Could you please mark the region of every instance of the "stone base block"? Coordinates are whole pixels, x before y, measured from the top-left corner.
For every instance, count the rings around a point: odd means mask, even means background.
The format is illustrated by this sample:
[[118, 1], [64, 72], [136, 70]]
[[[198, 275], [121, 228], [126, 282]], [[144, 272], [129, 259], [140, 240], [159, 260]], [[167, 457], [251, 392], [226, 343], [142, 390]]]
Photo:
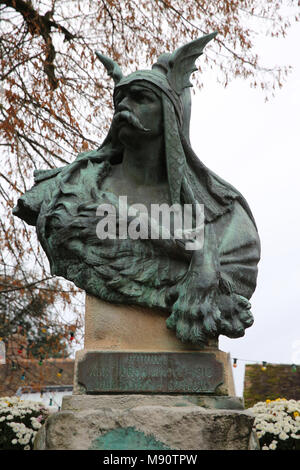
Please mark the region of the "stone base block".
[[[177, 351], [189, 349], [194, 350], [202, 349], [202, 347], [191, 344], [184, 343], [177, 338], [174, 332], [168, 329], [166, 325], [166, 320], [169, 314], [159, 309], [125, 305], [118, 305], [107, 302], [86, 294], [85, 323], [84, 348], [90, 350], [111, 350], [120, 351], [126, 350], [143, 351]], [[209, 340], [208, 348], [218, 348], [218, 339]]]
[[61, 411], [70, 411], [97, 410], [107, 408], [129, 409], [144, 406], [164, 406], [173, 407], [196, 406], [206, 409], [244, 410], [244, 402], [242, 397], [230, 396], [198, 395], [184, 394], [171, 395], [147, 394], [131, 394], [129, 395], [113, 394], [107, 395], [67, 395], [63, 397]]
[[256, 449], [257, 445], [252, 432], [254, 416], [247, 411], [234, 409], [230, 410], [205, 408], [194, 404], [183, 397], [172, 397], [168, 404], [166, 396], [160, 397], [141, 397], [137, 400], [133, 395], [129, 397], [124, 396], [80, 397], [66, 397], [61, 411], [50, 416], [43, 427], [39, 431], [35, 440], [35, 450], [42, 450], [217, 450], [241, 450]]

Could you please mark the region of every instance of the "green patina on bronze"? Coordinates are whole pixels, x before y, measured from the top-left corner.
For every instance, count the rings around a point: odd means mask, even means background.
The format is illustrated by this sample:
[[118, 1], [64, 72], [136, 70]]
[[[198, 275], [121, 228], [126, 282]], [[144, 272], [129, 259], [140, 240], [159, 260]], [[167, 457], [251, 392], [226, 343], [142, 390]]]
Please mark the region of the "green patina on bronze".
[[[253, 217], [246, 201], [238, 191], [207, 168], [192, 150], [189, 140], [190, 102], [190, 75], [195, 69], [195, 61], [205, 46], [216, 34], [212, 34], [188, 43], [171, 54], [163, 54], [150, 70], [135, 72], [125, 78], [116, 63], [98, 53], [99, 58], [115, 81], [114, 103], [115, 113], [108, 135], [99, 148], [79, 155], [74, 162], [61, 168], [35, 171], [35, 185], [19, 199], [14, 214], [36, 227], [38, 238], [49, 260], [51, 273], [72, 281], [89, 294], [112, 303], [143, 306], [162, 309], [166, 312], [166, 324], [183, 341], [205, 345], [210, 338], [217, 338], [220, 334], [239, 338], [253, 322], [249, 300], [255, 290], [260, 249], [259, 237]], [[128, 196], [128, 204], [141, 203], [148, 208], [153, 204], [203, 204], [205, 211], [204, 247], [195, 251], [186, 250], [185, 241], [180, 242], [173, 236], [169, 239], [99, 239], [95, 230], [101, 218], [96, 214], [100, 204], [107, 203], [115, 207], [119, 223], [121, 219], [118, 199], [119, 195]], [[133, 220], [129, 217], [128, 226]]]
[[133, 427], [129, 427], [125, 428], [121, 428], [112, 430], [96, 438], [92, 443], [89, 450], [171, 450], [171, 448], [167, 446], [163, 443], [159, 441], [152, 435], [147, 435], [143, 432], [138, 430]]

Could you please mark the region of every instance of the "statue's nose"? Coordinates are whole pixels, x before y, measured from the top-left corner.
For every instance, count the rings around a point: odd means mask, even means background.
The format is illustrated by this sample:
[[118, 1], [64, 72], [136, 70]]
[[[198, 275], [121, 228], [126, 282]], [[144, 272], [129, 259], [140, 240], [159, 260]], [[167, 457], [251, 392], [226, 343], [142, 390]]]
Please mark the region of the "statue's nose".
[[132, 109], [130, 105], [130, 99], [129, 101], [128, 97], [124, 97], [118, 104], [117, 106], [117, 110], [118, 112], [123, 111], [132, 111]]

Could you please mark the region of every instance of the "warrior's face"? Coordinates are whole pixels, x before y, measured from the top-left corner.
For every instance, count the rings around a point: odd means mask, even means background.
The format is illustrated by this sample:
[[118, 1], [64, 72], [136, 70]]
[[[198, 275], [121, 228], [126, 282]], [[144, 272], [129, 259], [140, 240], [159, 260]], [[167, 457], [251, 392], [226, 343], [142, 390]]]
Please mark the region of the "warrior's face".
[[161, 135], [163, 130], [162, 117], [162, 106], [159, 89], [156, 93], [151, 85], [140, 81], [134, 81], [125, 85], [117, 87], [114, 94], [115, 114], [113, 124], [121, 143], [126, 146], [133, 146], [138, 145], [150, 139], [154, 139]]

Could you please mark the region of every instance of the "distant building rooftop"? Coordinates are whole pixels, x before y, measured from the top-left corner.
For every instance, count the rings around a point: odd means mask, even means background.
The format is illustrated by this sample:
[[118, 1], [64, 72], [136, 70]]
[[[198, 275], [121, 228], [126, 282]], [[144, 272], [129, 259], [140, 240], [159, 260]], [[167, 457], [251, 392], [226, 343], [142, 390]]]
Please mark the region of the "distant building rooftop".
[[300, 366], [294, 367], [290, 364], [267, 364], [265, 370], [262, 370], [262, 366], [258, 364], [245, 365], [244, 392], [244, 400], [246, 408], [252, 407], [255, 403], [269, 399], [283, 398], [290, 399], [300, 400]]
[[[0, 364], [0, 396], [12, 396], [18, 394], [18, 397], [24, 394], [41, 394], [51, 392], [49, 387], [56, 388], [65, 388], [72, 389], [74, 370], [74, 359], [64, 358], [55, 358], [39, 359], [28, 358], [27, 353], [27, 336], [19, 333], [15, 333], [7, 340], [7, 349], [6, 354], [2, 352], [2, 360]], [[60, 392], [64, 390], [55, 390], [55, 392]]]
[[[0, 396], [10, 396], [15, 395], [21, 391], [25, 394], [27, 389], [31, 391], [27, 393], [43, 392], [50, 391], [51, 386], [53, 392], [54, 388], [64, 389], [72, 387], [74, 371], [74, 360], [63, 358], [53, 358], [45, 360], [41, 363], [36, 359], [30, 359], [19, 358], [16, 361], [8, 360], [6, 364], [0, 364]], [[56, 391], [64, 391], [62, 390], [55, 390]]]

